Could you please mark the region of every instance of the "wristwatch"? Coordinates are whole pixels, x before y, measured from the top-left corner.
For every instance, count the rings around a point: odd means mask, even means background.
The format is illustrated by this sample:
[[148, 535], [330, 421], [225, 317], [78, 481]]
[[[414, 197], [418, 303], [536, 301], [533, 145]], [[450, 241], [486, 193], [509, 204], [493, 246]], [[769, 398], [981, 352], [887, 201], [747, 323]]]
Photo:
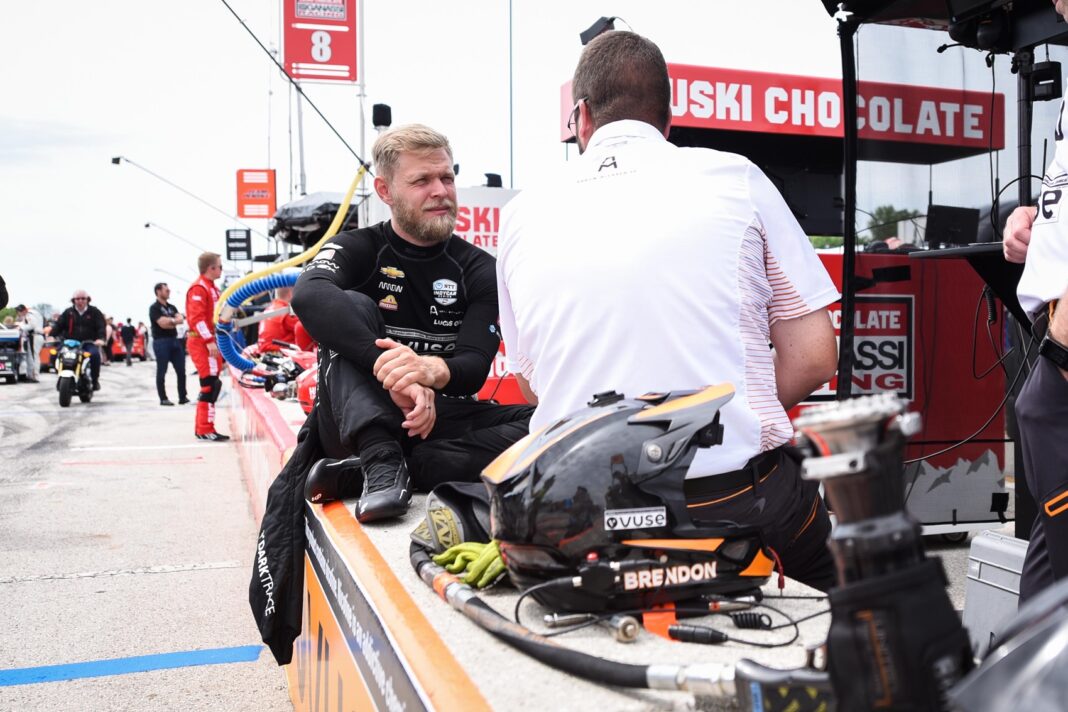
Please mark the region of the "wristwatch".
[[1040, 345], [1039, 354], [1053, 362], [1061, 370], [1068, 371], [1068, 348], [1054, 339], [1047, 333]]

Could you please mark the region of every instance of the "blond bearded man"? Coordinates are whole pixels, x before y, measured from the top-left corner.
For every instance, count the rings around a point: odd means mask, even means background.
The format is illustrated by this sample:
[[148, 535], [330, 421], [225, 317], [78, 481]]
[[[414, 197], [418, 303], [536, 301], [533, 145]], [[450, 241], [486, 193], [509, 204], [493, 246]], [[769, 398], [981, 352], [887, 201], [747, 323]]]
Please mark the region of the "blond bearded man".
[[376, 193], [392, 210], [391, 220], [333, 237], [299, 277], [291, 305], [310, 335], [321, 345], [317, 414], [322, 448], [329, 458], [360, 456], [364, 484], [355, 516], [362, 522], [398, 516], [406, 511], [412, 488], [428, 490], [441, 481], [476, 480], [481, 469], [507, 447], [525, 435], [532, 407], [498, 405], [469, 399], [483, 385], [500, 343], [494, 257], [453, 235], [457, 209], [452, 151], [446, 137], [428, 127], [410, 124], [381, 134], [373, 148]]

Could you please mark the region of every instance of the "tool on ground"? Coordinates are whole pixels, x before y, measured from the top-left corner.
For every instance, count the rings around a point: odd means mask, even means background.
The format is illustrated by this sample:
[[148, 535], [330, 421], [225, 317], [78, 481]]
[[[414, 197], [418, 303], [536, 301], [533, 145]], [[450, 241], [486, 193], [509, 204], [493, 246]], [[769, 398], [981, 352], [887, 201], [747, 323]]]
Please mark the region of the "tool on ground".
[[411, 562], [418, 576], [452, 607], [485, 630], [509, 645], [547, 665], [593, 682], [631, 688], [689, 691], [698, 696], [735, 699], [743, 710], [764, 711], [774, 709], [789, 709], [796, 712], [831, 712], [829, 679], [825, 673], [807, 670], [774, 670], [744, 659], [736, 665], [718, 663], [678, 664], [663, 663], [644, 665], [617, 662], [566, 648], [505, 618], [482, 600], [474, 589], [432, 561], [425, 548], [414, 542], [410, 549]]
[[583, 613], [575, 614], [565, 614], [555, 613], [547, 614], [543, 617], [544, 624], [550, 628], [584, 627], [592, 622], [611, 631], [618, 642], [629, 643], [637, 639], [641, 629], [641, 624], [634, 616], [617, 614], [606, 617]]

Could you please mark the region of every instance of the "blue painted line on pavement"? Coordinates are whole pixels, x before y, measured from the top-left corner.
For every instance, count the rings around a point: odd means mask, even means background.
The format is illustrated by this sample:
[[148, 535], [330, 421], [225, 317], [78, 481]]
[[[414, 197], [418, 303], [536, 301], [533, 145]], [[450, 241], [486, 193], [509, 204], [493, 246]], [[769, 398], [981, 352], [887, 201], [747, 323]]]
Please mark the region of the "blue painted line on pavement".
[[72, 680], [84, 678], [118, 675], [156, 670], [205, 665], [250, 662], [257, 660], [264, 646], [260, 645], [188, 651], [46, 666], [0, 670], [0, 687]]

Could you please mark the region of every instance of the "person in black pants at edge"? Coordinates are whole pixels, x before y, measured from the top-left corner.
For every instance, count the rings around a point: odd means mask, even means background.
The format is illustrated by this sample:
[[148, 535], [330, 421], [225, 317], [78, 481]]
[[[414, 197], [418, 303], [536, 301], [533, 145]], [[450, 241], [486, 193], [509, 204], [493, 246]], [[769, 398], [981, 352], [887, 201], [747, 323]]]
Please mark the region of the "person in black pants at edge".
[[482, 469], [504, 450], [527, 434], [532, 407], [500, 405], [471, 398], [484, 383], [500, 343], [494, 257], [454, 235], [457, 207], [452, 151], [446, 137], [427, 127], [410, 124], [382, 133], [373, 146], [376, 194], [392, 209], [392, 219], [369, 227], [341, 233], [327, 242], [299, 277], [291, 305], [308, 332], [319, 344], [318, 422], [322, 447], [328, 458], [343, 458], [359, 454], [364, 486], [354, 514], [362, 522], [400, 516], [406, 511], [413, 487], [426, 492], [443, 481], [476, 481]]
[[124, 346], [125, 354], [125, 360], [127, 367], [132, 367], [132, 350], [136, 334], [136, 330], [132, 323], [132, 318], [127, 317], [125, 324], [120, 327], [120, 335]]
[[173, 406], [166, 393], [165, 381], [168, 363], [173, 366], [177, 376], [179, 404], [189, 404], [186, 387], [185, 354], [184, 346], [177, 337], [177, 325], [184, 322], [184, 318], [177, 308], [169, 303], [170, 290], [168, 284], [160, 282], [154, 287], [156, 299], [149, 308], [149, 318], [152, 334], [152, 345], [156, 363], [156, 386], [161, 406]]
[[[1019, 583], [1019, 602], [1021, 606], [1058, 582], [1068, 579], [1068, 220], [1060, 222], [1060, 213], [1066, 203], [1064, 184], [1068, 166], [1068, 119], [1064, 116], [1067, 100], [1063, 100], [1055, 128], [1055, 151], [1045, 171], [1037, 206], [1020, 206], [1008, 217], [1003, 235], [1004, 260], [1025, 265], [1016, 289], [1020, 305], [1031, 320], [1032, 345], [1024, 341], [1025, 359], [1034, 353], [1032, 344], [1037, 343], [1037, 356], [1014, 403], [1026, 484], [1037, 505]], [[1068, 2], [1053, 1], [1055, 11], [1068, 22]]]

